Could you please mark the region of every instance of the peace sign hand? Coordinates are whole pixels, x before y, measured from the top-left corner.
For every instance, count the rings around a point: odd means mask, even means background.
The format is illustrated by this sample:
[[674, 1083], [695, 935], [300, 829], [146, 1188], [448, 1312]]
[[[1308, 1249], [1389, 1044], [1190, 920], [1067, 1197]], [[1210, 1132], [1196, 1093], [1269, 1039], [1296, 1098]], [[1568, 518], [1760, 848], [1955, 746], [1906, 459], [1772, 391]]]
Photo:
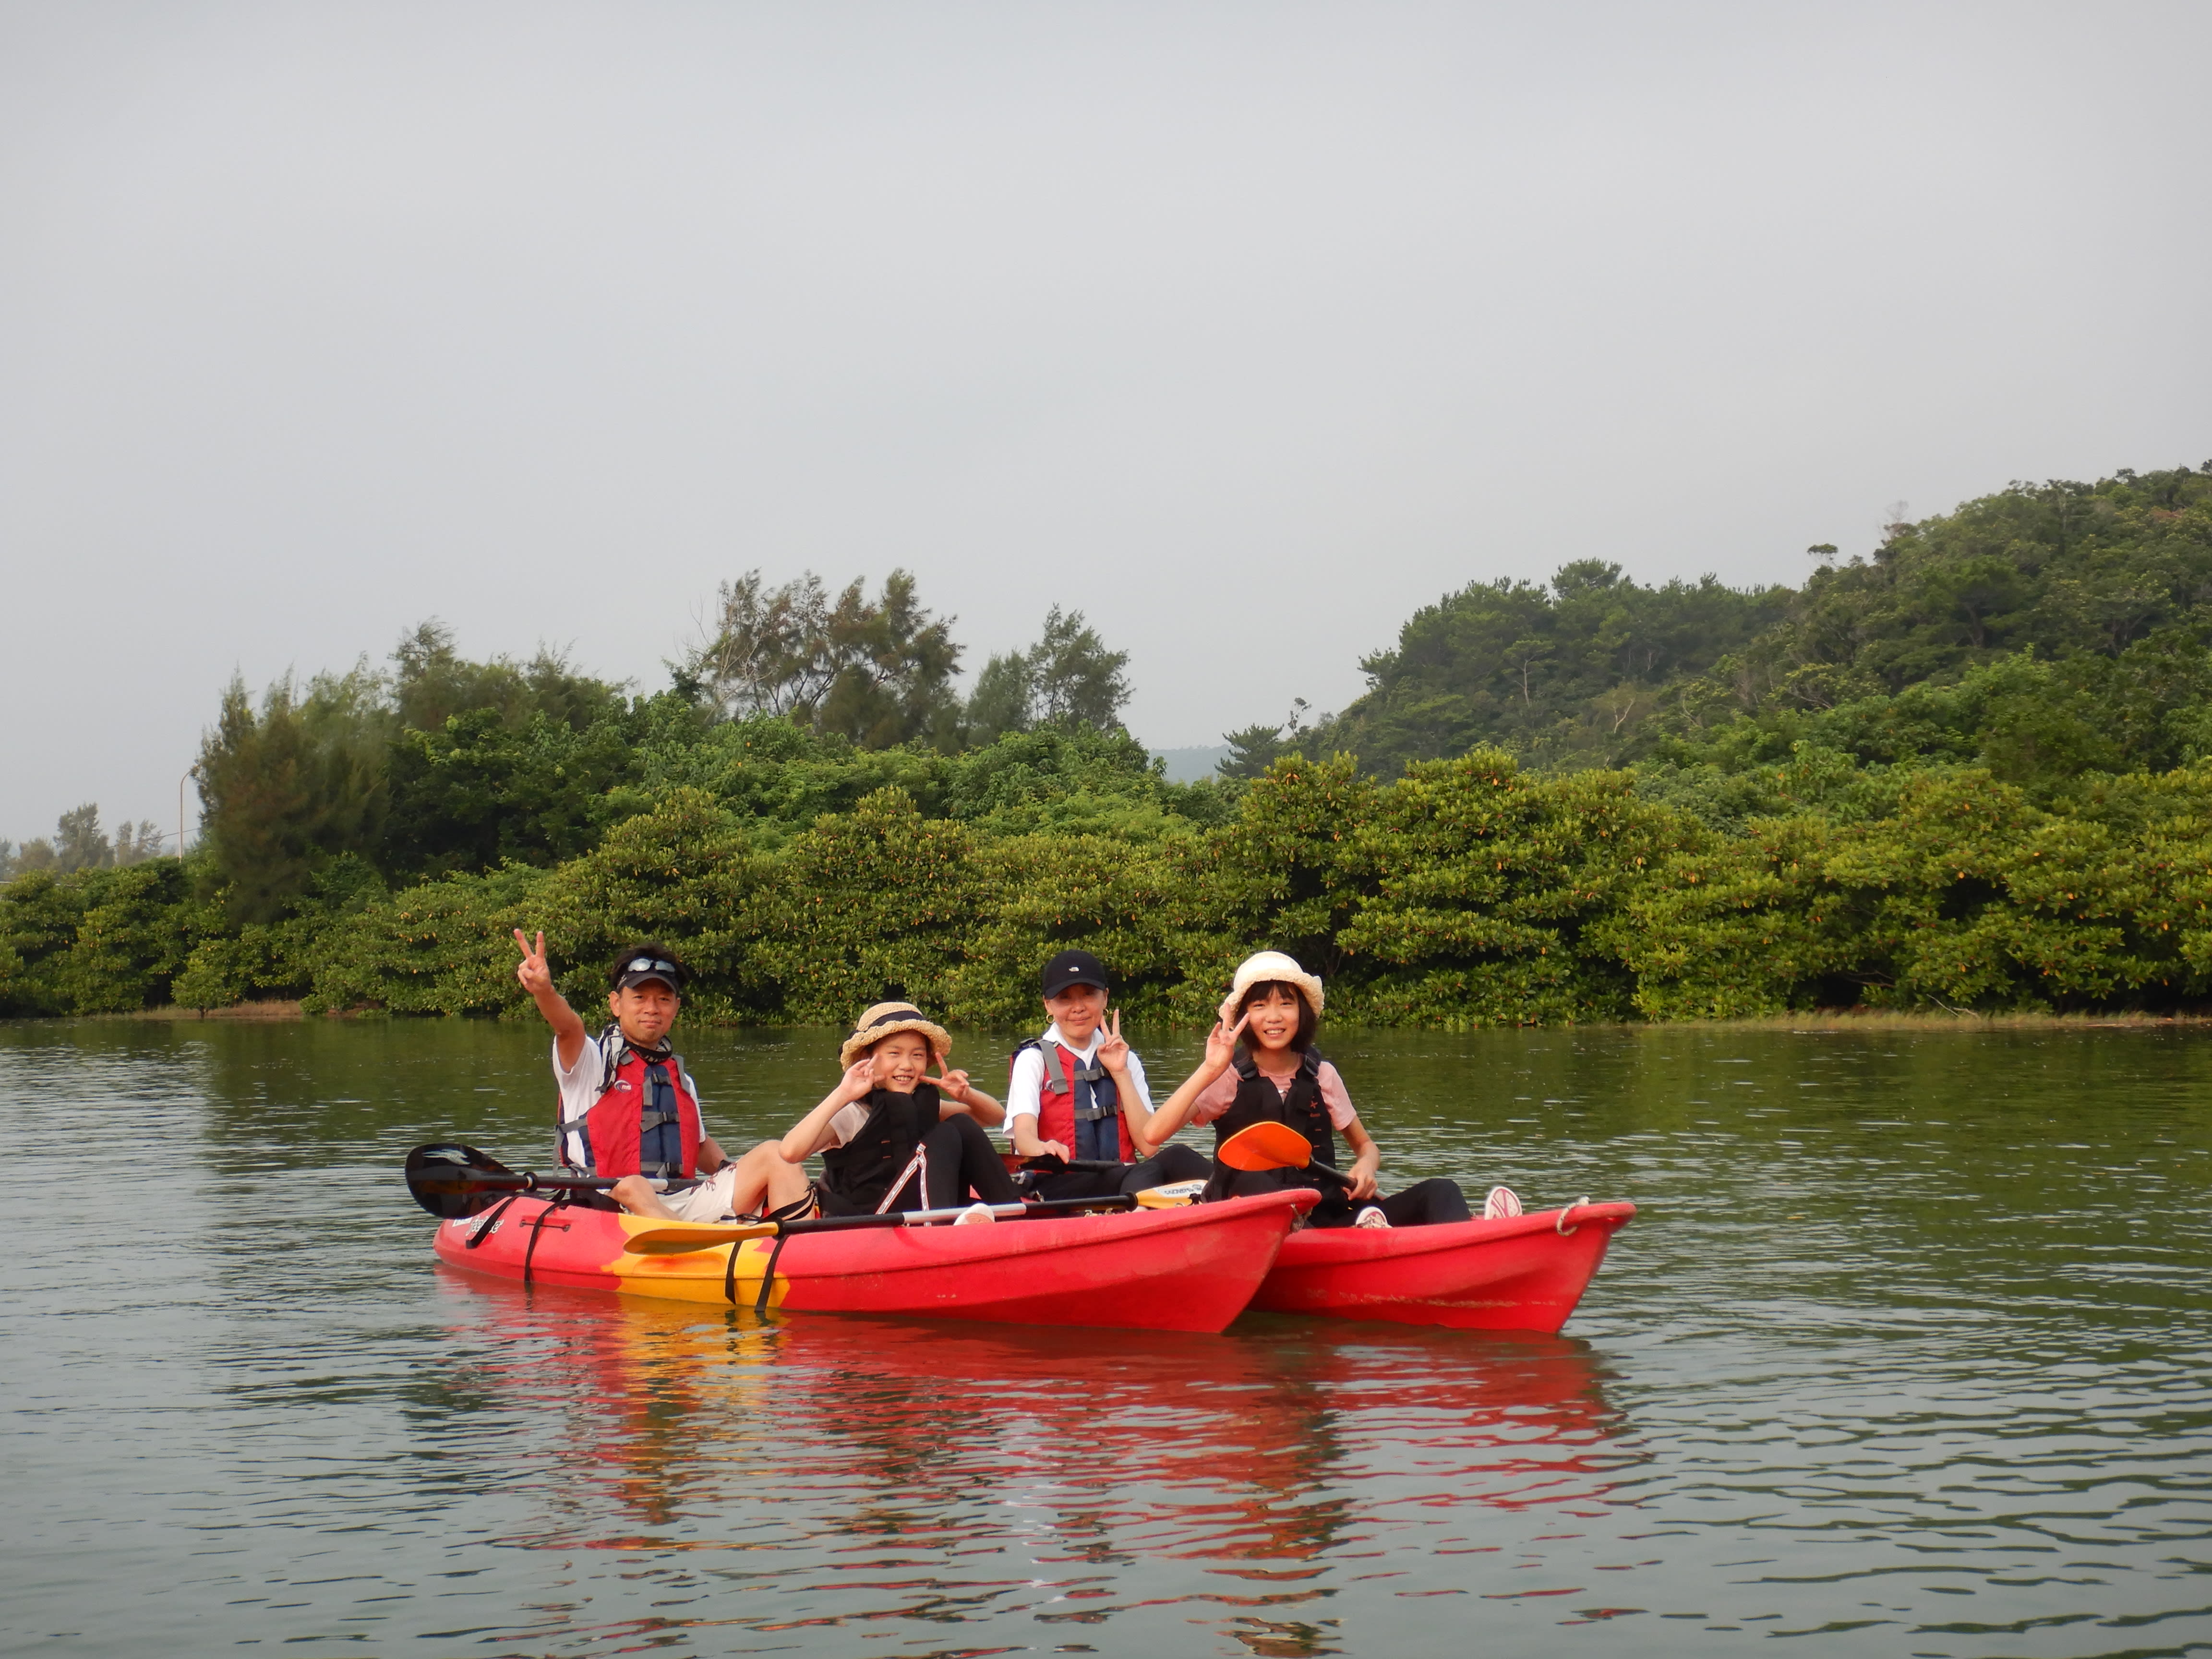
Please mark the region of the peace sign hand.
[[1234, 1059], [1237, 1042], [1244, 1031], [1250, 1018], [1249, 1010], [1237, 1019], [1233, 1026], [1230, 1024], [1228, 1010], [1224, 1007], [1220, 1018], [1206, 1038], [1205, 1064], [1217, 1073], [1226, 1069]]
[[941, 1095], [962, 1104], [969, 1103], [971, 1080], [966, 1070], [947, 1069], [941, 1059], [939, 1062], [939, 1074], [936, 1079], [924, 1079], [936, 1085]]
[[1121, 1072], [1127, 1068], [1131, 1048], [1121, 1032], [1120, 1010], [1109, 1011], [1108, 1024], [1102, 1027], [1101, 1038], [1096, 1057], [1110, 1072]]
[[554, 988], [542, 930], [538, 933], [534, 944], [520, 927], [514, 929], [514, 939], [522, 952], [522, 959], [517, 969], [517, 977], [523, 988], [534, 997], [550, 994]]

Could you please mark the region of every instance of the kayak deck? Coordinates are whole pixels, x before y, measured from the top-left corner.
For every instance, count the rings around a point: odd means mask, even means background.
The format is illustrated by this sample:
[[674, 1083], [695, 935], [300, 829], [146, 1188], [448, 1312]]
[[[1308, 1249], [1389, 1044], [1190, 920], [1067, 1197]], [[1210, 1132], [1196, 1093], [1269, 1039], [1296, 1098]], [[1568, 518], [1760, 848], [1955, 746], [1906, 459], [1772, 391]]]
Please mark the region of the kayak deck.
[[1570, 1316], [1602, 1261], [1611, 1237], [1637, 1213], [1631, 1202], [1580, 1205], [1505, 1218], [1394, 1229], [1305, 1229], [1287, 1237], [1250, 1305], [1256, 1310], [1462, 1328], [1557, 1333]]
[[447, 1221], [437, 1229], [435, 1251], [443, 1262], [466, 1272], [659, 1298], [788, 1311], [891, 1314], [1011, 1322], [1218, 1333], [1246, 1307], [1311, 1194], [1290, 1191], [1182, 1208], [1003, 1221], [991, 1225], [895, 1227], [758, 1238], [675, 1255], [635, 1255], [627, 1238], [662, 1224], [617, 1213], [520, 1197], [492, 1215]]

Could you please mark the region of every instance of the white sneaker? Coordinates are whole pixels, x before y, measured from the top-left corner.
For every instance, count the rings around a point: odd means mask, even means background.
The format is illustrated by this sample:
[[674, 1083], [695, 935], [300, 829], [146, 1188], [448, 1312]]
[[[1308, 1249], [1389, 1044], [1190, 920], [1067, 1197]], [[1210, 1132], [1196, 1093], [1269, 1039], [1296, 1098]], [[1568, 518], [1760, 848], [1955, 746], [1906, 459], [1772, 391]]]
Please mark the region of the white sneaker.
[[1523, 1214], [1523, 1205], [1511, 1188], [1501, 1185], [1490, 1188], [1484, 1203], [1481, 1217], [1486, 1219], [1509, 1218]]
[[1389, 1229], [1391, 1224], [1382, 1211], [1377, 1207], [1372, 1205], [1363, 1207], [1358, 1213], [1352, 1224], [1357, 1227], [1373, 1229]]
[[978, 1200], [954, 1219], [952, 1225], [960, 1225], [995, 1223], [998, 1218], [987, 1204]]

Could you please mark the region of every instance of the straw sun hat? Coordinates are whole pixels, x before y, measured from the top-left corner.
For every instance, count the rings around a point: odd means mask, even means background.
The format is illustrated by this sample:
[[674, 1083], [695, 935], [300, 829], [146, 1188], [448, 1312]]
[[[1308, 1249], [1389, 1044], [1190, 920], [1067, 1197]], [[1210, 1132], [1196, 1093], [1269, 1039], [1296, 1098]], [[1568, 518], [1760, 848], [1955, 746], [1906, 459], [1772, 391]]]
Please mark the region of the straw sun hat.
[[1294, 987], [1304, 999], [1316, 1019], [1321, 1015], [1325, 994], [1320, 978], [1304, 970], [1293, 958], [1279, 951], [1261, 951], [1247, 958], [1236, 970], [1229, 995], [1220, 1007], [1224, 1019], [1233, 1021], [1237, 1005], [1253, 985], [1279, 981]]
[[940, 1064], [948, 1060], [951, 1044], [948, 1032], [927, 1018], [910, 1003], [888, 1000], [871, 1006], [860, 1016], [854, 1030], [840, 1048], [839, 1066], [849, 1067], [860, 1053], [895, 1034], [909, 1031], [922, 1033], [928, 1040]]

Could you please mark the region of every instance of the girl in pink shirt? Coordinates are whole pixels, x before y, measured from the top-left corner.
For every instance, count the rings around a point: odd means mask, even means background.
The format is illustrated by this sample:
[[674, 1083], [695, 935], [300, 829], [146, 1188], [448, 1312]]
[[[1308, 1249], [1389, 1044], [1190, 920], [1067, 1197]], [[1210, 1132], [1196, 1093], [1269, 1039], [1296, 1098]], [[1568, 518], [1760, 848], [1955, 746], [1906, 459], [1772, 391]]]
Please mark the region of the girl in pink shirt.
[[1335, 1139], [1340, 1133], [1355, 1154], [1343, 1185], [1302, 1168], [1255, 1172], [1231, 1170], [1216, 1160], [1207, 1196], [1212, 1199], [1306, 1185], [1323, 1194], [1307, 1221], [1309, 1225], [1389, 1227], [1464, 1221], [1472, 1218], [1457, 1183], [1433, 1178], [1384, 1198], [1376, 1194], [1380, 1151], [1361, 1124], [1338, 1071], [1311, 1045], [1324, 1000], [1321, 981], [1282, 952], [1258, 952], [1239, 967], [1200, 1065], [1145, 1125], [1143, 1140], [1156, 1146], [1188, 1122], [1214, 1127], [1217, 1147], [1230, 1135], [1261, 1120], [1285, 1122], [1307, 1136], [1316, 1162], [1341, 1168]]

